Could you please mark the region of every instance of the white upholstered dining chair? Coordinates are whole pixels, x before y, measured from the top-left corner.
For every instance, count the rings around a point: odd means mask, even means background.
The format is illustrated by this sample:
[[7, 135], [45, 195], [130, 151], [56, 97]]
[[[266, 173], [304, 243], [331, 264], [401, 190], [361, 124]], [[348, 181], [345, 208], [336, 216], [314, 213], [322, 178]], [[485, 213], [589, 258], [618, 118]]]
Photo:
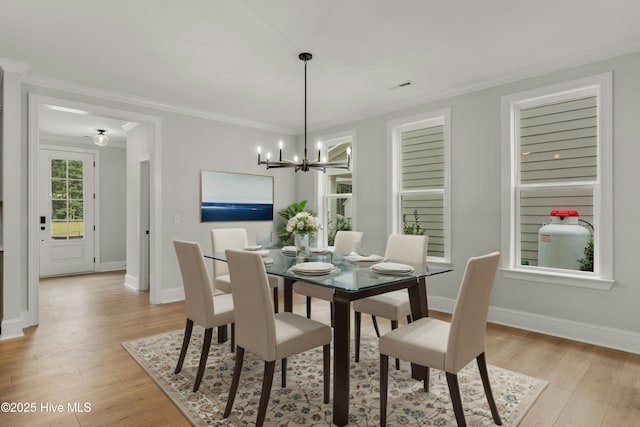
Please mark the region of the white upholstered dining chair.
[[276, 360], [282, 359], [282, 388], [286, 387], [287, 357], [321, 346], [323, 347], [324, 393], [324, 403], [329, 403], [330, 369], [330, 354], [331, 328], [319, 322], [288, 312], [274, 314], [271, 309], [267, 276], [263, 262], [259, 254], [244, 251], [226, 250], [226, 256], [228, 261], [232, 285], [231, 287], [235, 308], [237, 350], [235, 367], [230, 391], [224, 414], [225, 419], [230, 415], [239, 384], [245, 349], [264, 359], [264, 374], [261, 394], [257, 416], [256, 426], [261, 426], [264, 421], [273, 379]]
[[[333, 293], [332, 289], [315, 285], [301, 281], [296, 281], [293, 285], [293, 292], [306, 296], [306, 314], [307, 318], [311, 318], [311, 298], [317, 298], [326, 301], [331, 302], [333, 298]], [[334, 256], [342, 256], [347, 255], [354, 251], [356, 244], [362, 241], [363, 232], [354, 231], [341, 231], [336, 232], [333, 252]]]
[[[212, 229], [210, 233], [211, 234], [212, 248], [213, 252], [223, 252], [228, 249], [240, 250], [248, 247], [248, 241], [246, 229], [242, 228], [224, 228], [222, 229]], [[225, 293], [231, 293], [231, 285], [227, 263], [223, 261], [214, 260], [214, 288]], [[274, 311], [278, 313], [278, 289], [279, 281], [277, 277], [273, 276], [269, 276], [269, 286], [273, 289], [273, 303]]]
[[[400, 319], [406, 318], [409, 324], [411, 320], [411, 310], [409, 296], [407, 288], [373, 296], [354, 301], [353, 306], [355, 313], [355, 361], [359, 362], [360, 350], [361, 313], [371, 314], [376, 335], [380, 337], [379, 330], [376, 317], [390, 319], [392, 329], [396, 329]], [[423, 265], [426, 267], [428, 236], [422, 235], [391, 235], [388, 239], [385, 252], [385, 257], [392, 261]], [[399, 360], [396, 360], [396, 369], [399, 369]]]
[[214, 327], [231, 324], [231, 352], [234, 352], [234, 309], [232, 296], [228, 294], [220, 294], [213, 296], [209, 276], [202, 251], [199, 243], [178, 240], [174, 240], [174, 245], [183, 282], [186, 304], [186, 326], [180, 355], [174, 374], [181, 371], [190, 340], [194, 323], [203, 326], [206, 330], [198, 369], [193, 389], [195, 393], [198, 389], [204, 374]]
[[[380, 390], [381, 426], [386, 426], [386, 416], [388, 381], [388, 356], [403, 359], [427, 368], [433, 368], [445, 371], [456, 420], [458, 426], [466, 426], [457, 373], [475, 358], [477, 362], [484, 389], [495, 424], [502, 424], [493, 396], [488, 375], [485, 356], [485, 342], [486, 326], [490, 297], [500, 257], [499, 251], [490, 254], [469, 259], [467, 263], [450, 323], [429, 317], [424, 317], [382, 336], [379, 341], [380, 359]], [[424, 391], [429, 389], [429, 369], [426, 369]]]

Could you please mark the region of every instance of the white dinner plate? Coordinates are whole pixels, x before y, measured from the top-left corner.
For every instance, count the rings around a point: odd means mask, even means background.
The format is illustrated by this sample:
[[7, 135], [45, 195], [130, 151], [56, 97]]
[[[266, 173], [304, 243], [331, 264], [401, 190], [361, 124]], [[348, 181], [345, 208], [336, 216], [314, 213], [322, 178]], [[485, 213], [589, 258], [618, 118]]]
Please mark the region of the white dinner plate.
[[252, 245], [245, 247], [244, 250], [251, 251], [257, 251], [261, 249], [262, 249], [262, 245]]
[[310, 251], [311, 253], [320, 255], [325, 254], [330, 252], [328, 248], [311, 248]]
[[306, 262], [304, 263], [297, 264], [291, 267], [292, 271], [305, 274], [314, 273], [327, 273], [334, 269], [333, 265], [329, 263], [317, 262]]
[[376, 273], [381, 274], [399, 275], [400, 274], [410, 274], [415, 271], [413, 267], [409, 265], [396, 263], [389, 263], [385, 262], [376, 264], [370, 267], [370, 270]]
[[289, 272], [294, 274], [298, 276], [317, 277], [319, 277], [329, 275], [340, 271], [340, 269], [339, 268], [334, 266], [331, 270], [327, 271], [299, 271], [295, 270], [292, 266], [289, 270]]
[[356, 254], [351, 254], [353, 255], [348, 255], [343, 258], [349, 262], [356, 263], [378, 263], [382, 262], [387, 259], [381, 256], [373, 254], [368, 256], [364, 256]]

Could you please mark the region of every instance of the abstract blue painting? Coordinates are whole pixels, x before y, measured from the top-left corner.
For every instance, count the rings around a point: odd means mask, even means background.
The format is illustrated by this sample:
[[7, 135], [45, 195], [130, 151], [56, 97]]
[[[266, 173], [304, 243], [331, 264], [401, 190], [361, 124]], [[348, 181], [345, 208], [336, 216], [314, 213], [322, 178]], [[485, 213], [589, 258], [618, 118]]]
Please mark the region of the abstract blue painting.
[[223, 172], [201, 171], [201, 222], [224, 221], [273, 221], [273, 176], [268, 176]]

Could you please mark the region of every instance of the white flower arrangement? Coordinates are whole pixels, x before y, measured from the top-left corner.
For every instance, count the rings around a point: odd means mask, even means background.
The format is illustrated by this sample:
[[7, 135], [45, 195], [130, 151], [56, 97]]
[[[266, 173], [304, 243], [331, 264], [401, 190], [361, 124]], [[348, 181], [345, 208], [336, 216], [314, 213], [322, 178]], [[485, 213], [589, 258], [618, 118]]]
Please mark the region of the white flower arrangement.
[[321, 228], [320, 223], [317, 217], [312, 216], [309, 212], [300, 212], [293, 217], [289, 219], [286, 225], [286, 231], [290, 233], [309, 234], [314, 234]]

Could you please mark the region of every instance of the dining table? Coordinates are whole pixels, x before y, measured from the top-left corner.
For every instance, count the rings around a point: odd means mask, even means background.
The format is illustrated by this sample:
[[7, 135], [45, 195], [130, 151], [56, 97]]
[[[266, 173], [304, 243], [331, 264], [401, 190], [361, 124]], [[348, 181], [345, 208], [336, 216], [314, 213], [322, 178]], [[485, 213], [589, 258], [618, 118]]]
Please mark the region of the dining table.
[[[428, 316], [428, 309], [426, 285], [426, 278], [452, 271], [451, 268], [431, 266], [425, 263], [419, 265], [407, 263], [399, 260], [383, 260], [388, 262], [401, 263], [412, 267], [412, 271], [399, 274], [380, 273], [370, 268], [381, 261], [369, 262], [374, 257], [350, 257], [338, 256], [329, 251], [315, 251], [309, 256], [300, 256], [285, 252], [279, 248], [262, 251], [267, 273], [284, 278], [284, 311], [293, 312], [293, 283], [300, 281], [331, 289], [333, 293], [333, 363], [334, 367], [333, 384], [333, 423], [339, 426], [347, 425], [349, 420], [350, 374], [350, 347], [351, 321], [350, 306], [352, 301], [401, 289], [408, 289], [411, 309], [411, 316], [413, 320]], [[322, 275], [308, 275], [297, 273], [294, 266], [306, 262], [331, 263], [334, 267], [330, 273]], [[428, 369], [417, 365], [412, 365], [412, 377], [421, 381], [428, 373]], [[217, 252], [204, 257], [226, 262], [225, 252]]]

